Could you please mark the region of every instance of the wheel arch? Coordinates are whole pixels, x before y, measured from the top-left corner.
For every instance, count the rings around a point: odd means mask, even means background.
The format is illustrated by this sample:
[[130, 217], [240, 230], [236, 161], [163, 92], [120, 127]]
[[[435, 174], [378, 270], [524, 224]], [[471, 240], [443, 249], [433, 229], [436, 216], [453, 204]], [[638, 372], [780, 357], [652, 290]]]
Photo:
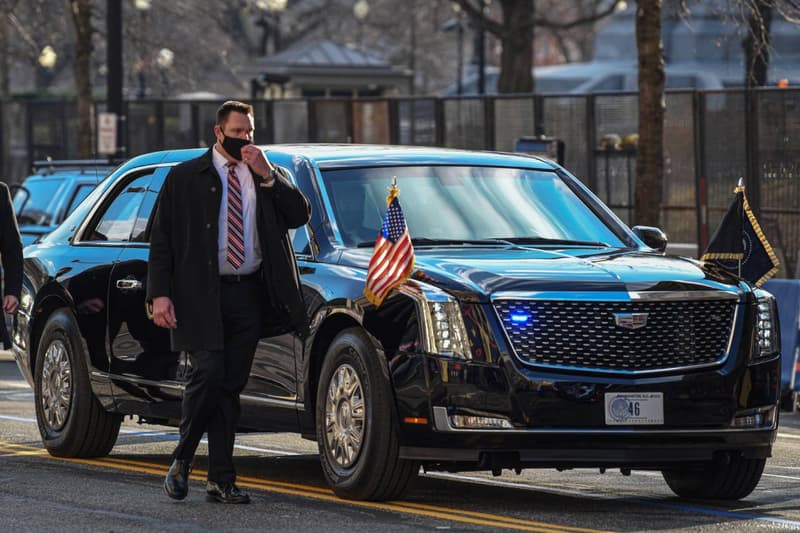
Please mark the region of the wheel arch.
[[36, 297], [31, 318], [28, 343], [29, 369], [32, 375], [34, 374], [38, 349], [41, 338], [45, 325], [52, 314], [61, 309], [69, 309], [74, 313], [74, 308], [70, 304], [71, 300], [61, 286], [56, 284], [42, 286]]

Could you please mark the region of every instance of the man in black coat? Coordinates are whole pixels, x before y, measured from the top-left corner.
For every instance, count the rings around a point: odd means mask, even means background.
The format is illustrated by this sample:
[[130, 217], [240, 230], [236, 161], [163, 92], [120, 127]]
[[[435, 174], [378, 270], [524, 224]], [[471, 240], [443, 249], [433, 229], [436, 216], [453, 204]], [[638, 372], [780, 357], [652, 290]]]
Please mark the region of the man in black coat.
[[299, 275], [287, 229], [303, 226], [310, 219], [310, 203], [252, 142], [254, 128], [252, 106], [229, 100], [219, 108], [214, 129], [217, 143], [201, 157], [179, 164], [169, 173], [160, 193], [152, 227], [147, 290], [155, 324], [170, 329], [172, 350], [188, 352], [191, 364], [183, 397], [179, 440], [164, 486], [171, 498], [182, 499], [187, 495], [190, 464], [203, 433], [208, 432], [209, 456], [207, 499], [228, 503], [249, 503], [249, 496], [238, 488], [232, 458], [235, 433], [240, 414], [239, 396], [247, 381], [259, 338], [294, 330], [304, 335], [307, 330], [307, 317], [300, 290]]
[[[18, 307], [21, 292], [23, 268], [22, 246], [9, 189], [5, 183], [0, 182], [0, 260], [2, 265], [3, 279], [3, 311], [10, 315], [15, 313]], [[0, 345], [10, 349], [10, 339], [4, 318], [0, 322]]]

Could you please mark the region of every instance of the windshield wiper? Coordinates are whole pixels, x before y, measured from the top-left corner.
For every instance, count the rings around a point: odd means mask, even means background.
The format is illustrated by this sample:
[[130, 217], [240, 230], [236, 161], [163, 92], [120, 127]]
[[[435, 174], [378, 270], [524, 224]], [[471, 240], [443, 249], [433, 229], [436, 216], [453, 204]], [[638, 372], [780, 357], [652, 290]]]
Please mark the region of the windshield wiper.
[[[509, 240], [492, 238], [486, 239], [447, 239], [423, 237], [411, 238], [412, 245], [417, 246], [451, 246], [474, 245], [495, 245], [512, 246], [515, 244]], [[356, 247], [372, 247], [374, 244], [374, 240], [357, 243]]]
[[541, 237], [506, 237], [502, 238], [498, 238], [497, 241], [503, 241], [514, 244], [529, 245], [559, 245], [578, 246], [601, 247], [609, 247], [609, 244], [597, 241], [586, 241], [565, 239], [561, 239]]

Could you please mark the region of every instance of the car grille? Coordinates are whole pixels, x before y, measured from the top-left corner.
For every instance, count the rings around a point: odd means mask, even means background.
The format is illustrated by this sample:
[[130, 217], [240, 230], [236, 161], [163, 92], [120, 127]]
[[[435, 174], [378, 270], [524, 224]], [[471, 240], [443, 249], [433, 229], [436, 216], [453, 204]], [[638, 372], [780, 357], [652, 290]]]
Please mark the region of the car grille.
[[[526, 363], [573, 369], [619, 372], [642, 372], [713, 365], [724, 360], [734, 317], [735, 301], [721, 300], [641, 302], [549, 301], [501, 300], [494, 303], [517, 357]], [[617, 325], [617, 321], [631, 321], [630, 313], [647, 313], [646, 325], [633, 330]]]

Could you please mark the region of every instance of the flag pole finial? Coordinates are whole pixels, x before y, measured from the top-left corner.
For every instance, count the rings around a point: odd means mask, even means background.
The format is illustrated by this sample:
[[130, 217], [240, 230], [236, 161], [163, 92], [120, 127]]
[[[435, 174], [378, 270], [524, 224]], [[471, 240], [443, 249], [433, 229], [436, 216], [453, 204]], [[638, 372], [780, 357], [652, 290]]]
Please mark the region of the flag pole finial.
[[738, 186], [740, 188], [745, 186], [743, 177], [740, 177], [738, 181], [737, 188]]
[[397, 187], [397, 180], [396, 175], [392, 177], [391, 185], [389, 189], [389, 193], [387, 197], [387, 205], [390, 204], [393, 199], [398, 196], [400, 191]]

